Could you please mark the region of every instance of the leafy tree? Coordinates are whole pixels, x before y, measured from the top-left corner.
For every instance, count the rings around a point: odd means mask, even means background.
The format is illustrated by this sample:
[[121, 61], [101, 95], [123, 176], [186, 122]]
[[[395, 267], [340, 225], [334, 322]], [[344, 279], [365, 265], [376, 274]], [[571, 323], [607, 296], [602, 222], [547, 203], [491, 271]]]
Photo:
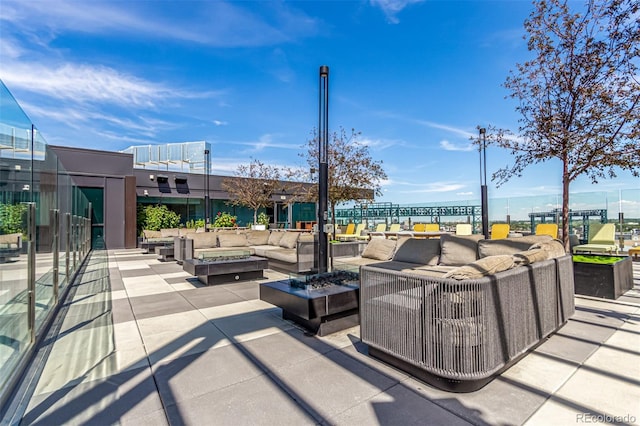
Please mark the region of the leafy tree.
[[[329, 134], [328, 155], [328, 202], [333, 218], [335, 218], [335, 208], [337, 204], [349, 201], [371, 201], [376, 196], [382, 196], [381, 182], [388, 178], [382, 166], [382, 161], [376, 161], [370, 156], [369, 147], [358, 140], [362, 133], [352, 129], [349, 134], [344, 128], [340, 127], [339, 131]], [[310, 168], [318, 169], [318, 137], [317, 128], [312, 132], [312, 137], [307, 143], [306, 159]], [[317, 186], [312, 188], [307, 187], [307, 198], [316, 201], [318, 196]]]
[[239, 165], [235, 173], [236, 179], [226, 178], [222, 180], [222, 188], [229, 193], [230, 199], [226, 204], [233, 205], [241, 205], [253, 209], [254, 213], [253, 223], [257, 225], [257, 220], [258, 210], [269, 206], [273, 204], [272, 195], [278, 186], [280, 178], [280, 170], [273, 166], [268, 165], [256, 159], [252, 159], [251, 163], [247, 165]]
[[524, 24], [529, 51], [534, 53], [534, 58], [516, 65], [517, 71], [511, 71], [504, 85], [510, 92], [510, 97], [520, 101], [516, 109], [521, 114], [518, 138], [505, 129], [488, 129], [489, 142], [510, 150], [514, 157], [514, 164], [497, 171], [493, 176], [499, 186], [514, 176], [520, 176], [526, 166], [556, 158], [562, 162], [563, 205], [562, 210], [564, 244], [568, 248], [569, 221], [568, 214], [570, 183], [583, 174], [589, 176], [594, 183], [603, 178], [616, 176], [616, 169], [627, 170], [637, 177], [640, 163], [640, 151], [637, 146], [640, 130], [640, 85], [638, 81], [638, 62], [640, 55], [640, 26], [638, 20], [640, 5], [636, 0], [589, 0], [580, 12], [571, 12], [567, 0], [536, 0], [534, 9]]

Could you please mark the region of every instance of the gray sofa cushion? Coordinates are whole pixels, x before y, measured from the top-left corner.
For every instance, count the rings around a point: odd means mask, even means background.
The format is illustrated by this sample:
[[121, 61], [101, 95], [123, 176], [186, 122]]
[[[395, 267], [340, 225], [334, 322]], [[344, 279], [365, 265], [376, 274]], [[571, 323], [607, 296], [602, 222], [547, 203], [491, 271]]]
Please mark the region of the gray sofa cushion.
[[488, 240], [480, 240], [478, 243], [478, 257], [480, 258], [497, 255], [512, 255], [519, 252], [528, 250], [532, 245], [541, 242], [552, 240], [552, 237], [548, 235], [528, 236], [502, 239]]
[[440, 241], [437, 239], [428, 239], [408, 238], [397, 241], [398, 246], [393, 257], [394, 261], [408, 262], [423, 265], [437, 265], [440, 257]]
[[248, 244], [254, 246], [263, 245], [267, 245], [269, 240], [270, 232], [267, 230], [251, 230], [246, 233]]
[[299, 232], [283, 232], [284, 235], [283, 235], [279, 241], [279, 246], [286, 248], [291, 249], [296, 247], [299, 236]]
[[446, 234], [441, 236], [440, 241], [440, 257], [439, 264], [449, 266], [459, 266], [474, 262], [477, 258], [477, 249], [478, 241], [482, 239], [482, 235], [459, 236], [455, 235]]
[[245, 234], [218, 234], [218, 243], [219, 247], [248, 247], [249, 245], [247, 238]]
[[395, 250], [396, 244], [396, 240], [381, 239], [375, 238], [377, 239], [371, 239], [363, 251], [360, 257], [384, 261], [392, 258]]
[[479, 259], [471, 263], [454, 269], [450, 271], [443, 276], [445, 278], [451, 278], [459, 280], [480, 278], [510, 269], [514, 266], [514, 261], [512, 255], [496, 255]]

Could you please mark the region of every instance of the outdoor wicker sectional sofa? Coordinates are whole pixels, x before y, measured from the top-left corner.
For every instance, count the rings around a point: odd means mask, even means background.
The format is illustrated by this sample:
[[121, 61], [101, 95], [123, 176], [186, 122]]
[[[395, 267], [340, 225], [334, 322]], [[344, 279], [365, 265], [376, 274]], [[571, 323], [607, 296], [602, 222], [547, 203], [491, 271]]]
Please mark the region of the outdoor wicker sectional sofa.
[[267, 258], [270, 269], [286, 272], [299, 273], [308, 272], [313, 269], [315, 260], [314, 251], [314, 238], [313, 233], [281, 230], [224, 230], [201, 233], [192, 233], [175, 239], [175, 247], [182, 245], [175, 259], [181, 261], [192, 258], [197, 258], [202, 254], [223, 253], [241, 250], [246, 251], [253, 255]]
[[410, 239], [399, 242], [392, 260], [360, 266], [360, 306], [361, 340], [369, 346], [369, 354], [401, 369], [441, 389], [458, 392], [467, 392], [479, 389], [559, 329], [574, 313], [573, 265], [571, 256], [565, 253], [562, 243], [545, 236], [514, 238], [499, 240], [481, 240], [476, 236], [446, 236], [439, 239]]

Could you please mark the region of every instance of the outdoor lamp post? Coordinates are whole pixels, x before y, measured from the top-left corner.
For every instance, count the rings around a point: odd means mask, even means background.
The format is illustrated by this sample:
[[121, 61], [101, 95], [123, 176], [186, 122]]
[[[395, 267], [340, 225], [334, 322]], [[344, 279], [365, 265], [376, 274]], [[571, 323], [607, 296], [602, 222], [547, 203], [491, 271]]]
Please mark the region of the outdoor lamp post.
[[210, 151], [207, 149], [204, 150], [205, 160], [205, 176], [204, 187], [205, 195], [204, 193], [205, 225], [205, 232], [209, 232], [209, 225], [210, 221], [209, 212], [209, 167], [210, 161], [209, 159]]
[[486, 240], [489, 239], [488, 210], [488, 196], [487, 191], [486, 168], [486, 128], [479, 128], [480, 143], [479, 147], [480, 155], [480, 170], [481, 192], [481, 202], [482, 224], [482, 232]]
[[329, 98], [328, 94], [329, 82], [329, 67], [324, 65], [319, 68], [319, 114], [318, 137], [318, 153], [319, 165], [318, 170], [319, 174], [318, 181], [318, 261], [318, 272], [321, 273], [327, 272], [328, 246], [328, 239], [325, 227], [328, 219], [328, 108]]

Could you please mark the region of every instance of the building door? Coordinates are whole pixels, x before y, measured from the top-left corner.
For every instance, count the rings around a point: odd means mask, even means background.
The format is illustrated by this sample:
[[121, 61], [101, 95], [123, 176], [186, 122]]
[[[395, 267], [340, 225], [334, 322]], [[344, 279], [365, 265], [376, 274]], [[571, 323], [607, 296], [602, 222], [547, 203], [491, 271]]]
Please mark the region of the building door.
[[99, 188], [79, 187], [80, 191], [84, 194], [87, 199], [92, 205], [91, 230], [91, 249], [105, 249], [104, 236], [104, 188]]

